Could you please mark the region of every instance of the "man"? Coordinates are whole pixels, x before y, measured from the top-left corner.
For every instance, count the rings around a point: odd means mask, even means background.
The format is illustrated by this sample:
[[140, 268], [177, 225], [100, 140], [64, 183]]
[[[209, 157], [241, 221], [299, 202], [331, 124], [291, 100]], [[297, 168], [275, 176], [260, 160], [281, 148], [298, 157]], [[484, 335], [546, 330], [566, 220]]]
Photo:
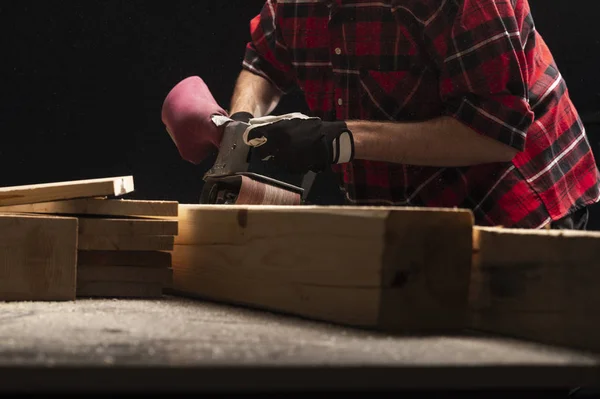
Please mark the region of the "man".
[[[348, 204], [468, 208], [474, 212], [476, 224], [523, 228], [549, 228], [585, 229], [589, 205], [600, 200], [599, 173], [580, 119], [570, 99], [566, 85], [545, 42], [535, 28], [527, 0], [389, 0], [385, 1], [299, 0], [267, 0], [260, 14], [251, 21], [251, 36], [229, 110], [237, 119], [251, 122], [246, 139], [260, 157], [294, 172], [321, 171], [330, 167], [341, 174]], [[302, 89], [313, 116], [294, 114], [263, 118], [274, 110], [281, 97], [296, 87]]]

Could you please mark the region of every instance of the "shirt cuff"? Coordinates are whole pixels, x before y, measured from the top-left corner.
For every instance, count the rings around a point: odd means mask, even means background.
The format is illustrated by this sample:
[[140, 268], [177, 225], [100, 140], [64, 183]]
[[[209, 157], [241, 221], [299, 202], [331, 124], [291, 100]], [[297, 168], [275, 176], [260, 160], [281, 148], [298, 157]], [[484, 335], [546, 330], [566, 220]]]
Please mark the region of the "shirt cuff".
[[526, 100], [517, 96], [508, 95], [485, 98], [475, 95], [466, 95], [461, 98], [447, 103], [445, 114], [468, 126], [478, 133], [514, 148], [522, 152], [525, 147], [527, 132], [534, 120], [534, 114]]

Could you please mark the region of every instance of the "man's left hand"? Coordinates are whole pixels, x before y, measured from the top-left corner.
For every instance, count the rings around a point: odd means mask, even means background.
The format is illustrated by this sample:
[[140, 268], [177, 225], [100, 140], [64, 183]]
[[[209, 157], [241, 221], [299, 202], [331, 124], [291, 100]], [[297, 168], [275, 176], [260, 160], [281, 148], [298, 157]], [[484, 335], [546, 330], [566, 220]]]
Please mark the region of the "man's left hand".
[[309, 117], [300, 113], [292, 113], [279, 116], [269, 116], [250, 119], [248, 128], [244, 134], [244, 140], [246, 144], [254, 148], [254, 152], [264, 161], [269, 161], [283, 168], [292, 173], [322, 172], [334, 164], [344, 163], [352, 161], [354, 157], [354, 144], [353, 137], [345, 122], [341, 121], [327, 122], [315, 117]]

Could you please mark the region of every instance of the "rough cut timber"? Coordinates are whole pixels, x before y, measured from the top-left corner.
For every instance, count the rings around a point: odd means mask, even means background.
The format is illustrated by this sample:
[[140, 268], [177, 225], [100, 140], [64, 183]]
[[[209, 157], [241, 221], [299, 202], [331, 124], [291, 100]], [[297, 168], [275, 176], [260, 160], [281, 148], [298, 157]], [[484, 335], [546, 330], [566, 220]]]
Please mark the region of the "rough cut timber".
[[86, 235], [80, 234], [78, 240], [78, 249], [82, 250], [105, 251], [103, 250], [120, 251], [169, 251], [173, 249], [174, 245], [174, 236], [151, 236], [107, 235]]
[[77, 219], [63, 217], [11, 215], [1, 214], [0, 219], [0, 301], [63, 301], [74, 300], [76, 296], [76, 267], [78, 227]]
[[441, 329], [446, 330], [462, 329], [466, 324], [469, 279], [472, 254], [473, 213], [464, 210], [367, 207], [245, 206], [179, 205], [179, 231], [173, 252], [173, 289], [176, 293], [288, 313], [331, 322], [392, 331]]
[[78, 267], [77, 286], [77, 297], [105, 297], [126, 298], [130, 297], [145, 298], [153, 298], [161, 296], [165, 288], [171, 286], [172, 276], [172, 268], [163, 268], [120, 266], [80, 266]]
[[79, 217], [79, 235], [88, 235], [119, 236], [123, 235], [130, 236], [148, 236], [152, 235], [159, 236], [174, 236], [178, 234], [178, 220], [139, 219], [125, 218], [121, 219], [93, 218]]
[[78, 282], [96, 282], [100, 281], [107, 282], [125, 282], [148, 283], [154, 283], [166, 285], [170, 285], [172, 274], [172, 269], [168, 268], [156, 268], [125, 266], [83, 266], [79, 265], [77, 277]]
[[161, 298], [163, 295], [164, 285], [160, 283], [152, 283], [122, 282], [92, 281], [88, 282], [82, 282], [78, 284], [77, 291], [77, 297], [82, 298], [132, 298], [140, 299]]
[[474, 233], [474, 256], [472, 282], [470, 292], [470, 325], [474, 329], [552, 344], [587, 350], [600, 351], [600, 290], [597, 285], [600, 280], [600, 233], [592, 232], [540, 230], [526, 230], [491, 228], [475, 228]]
[[4, 206], [9, 205], [30, 204], [51, 201], [91, 197], [112, 196], [119, 196], [127, 194], [134, 191], [134, 184], [132, 176], [119, 177], [51, 183], [6, 187], [0, 188], [0, 205]]
[[56, 201], [0, 207], [0, 212], [9, 212], [32, 213], [66, 215], [91, 215], [114, 216], [125, 216], [176, 217], [178, 210], [178, 203], [175, 201], [153, 201], [137, 200], [94, 198], [82, 198], [72, 200]]
[[166, 251], [90, 251], [80, 250], [78, 253], [78, 266], [132, 266], [155, 267], [161, 267], [170, 268], [172, 264], [172, 260], [171, 253]]

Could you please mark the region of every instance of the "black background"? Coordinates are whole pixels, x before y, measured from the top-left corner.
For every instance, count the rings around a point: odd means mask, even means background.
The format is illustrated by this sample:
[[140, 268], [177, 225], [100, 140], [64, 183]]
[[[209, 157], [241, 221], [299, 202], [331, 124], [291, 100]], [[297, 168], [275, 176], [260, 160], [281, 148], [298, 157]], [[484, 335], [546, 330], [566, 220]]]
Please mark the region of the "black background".
[[[202, 174], [210, 164], [195, 166], [182, 160], [160, 121], [160, 110], [166, 94], [178, 82], [189, 75], [199, 75], [205, 80], [220, 104], [227, 108], [249, 34], [249, 20], [260, 11], [263, 0], [192, 1], [188, 0], [156, 1], [129, 0], [43, 1], [14, 0], [0, 2], [0, 129], [3, 139], [0, 148], [0, 186], [6, 186], [127, 175], [134, 175], [136, 191], [127, 198], [176, 200], [185, 203], [197, 203], [202, 184]], [[590, 140], [596, 152], [600, 139], [598, 111], [600, 107], [600, 43], [593, 4], [598, 0], [529, 0], [537, 27], [550, 46], [570, 89], [573, 100], [584, 118]], [[340, 201], [325, 175], [317, 183], [313, 201], [326, 203]], [[306, 111], [299, 93], [284, 100], [276, 112]], [[598, 225], [595, 214], [591, 227]], [[277, 175], [289, 181], [295, 179]]]

